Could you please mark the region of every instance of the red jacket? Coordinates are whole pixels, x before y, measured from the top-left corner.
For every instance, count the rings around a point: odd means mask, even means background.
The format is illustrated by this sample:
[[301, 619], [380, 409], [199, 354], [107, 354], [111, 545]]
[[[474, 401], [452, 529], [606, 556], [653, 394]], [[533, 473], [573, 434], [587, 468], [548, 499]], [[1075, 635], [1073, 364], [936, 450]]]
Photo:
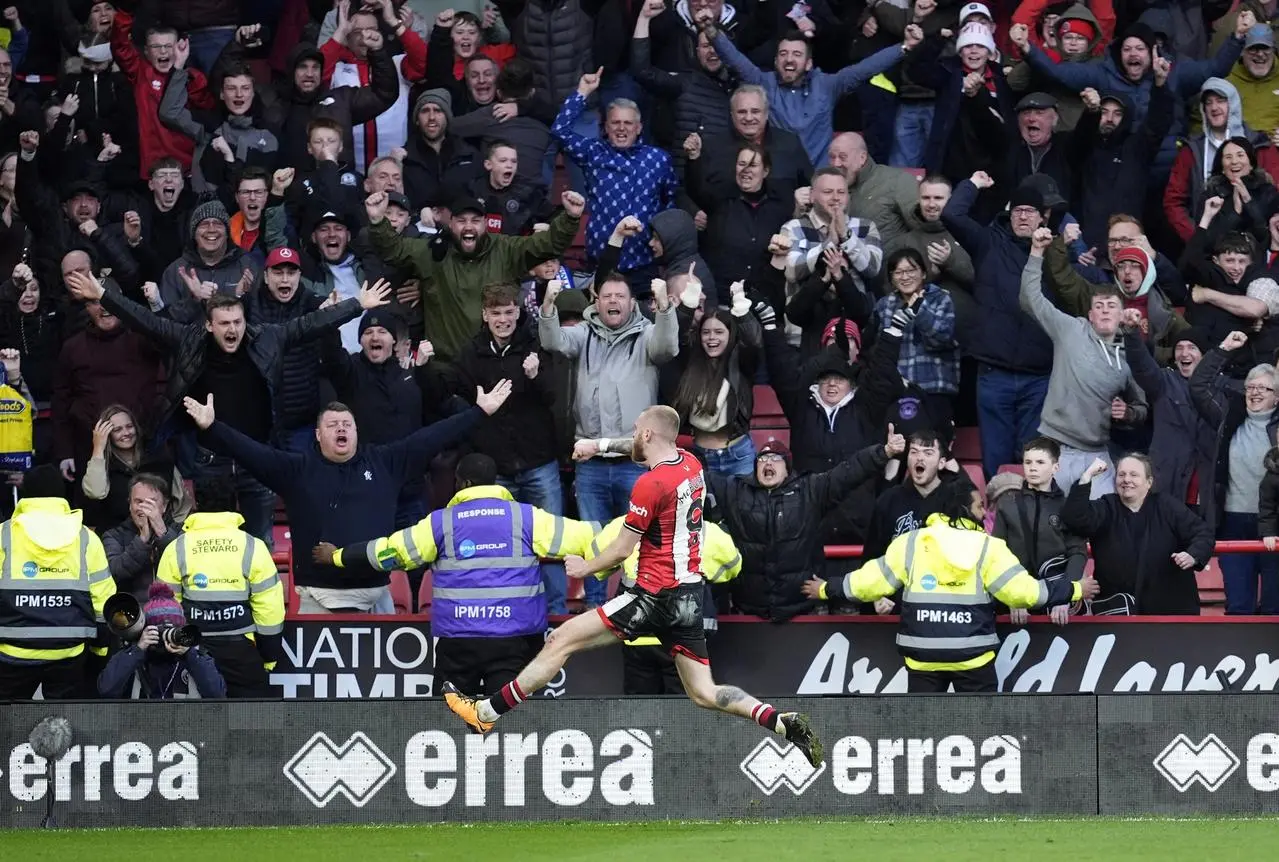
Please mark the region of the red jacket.
[[[137, 49], [131, 38], [133, 19], [131, 14], [118, 9], [111, 30], [111, 48], [117, 64], [131, 85], [137, 108], [140, 148], [140, 174], [143, 180], [148, 179], [150, 167], [155, 160], [164, 157], [174, 157], [181, 162], [184, 172], [189, 173], [195, 147], [194, 141], [182, 133], [164, 126], [159, 119], [158, 112], [169, 75], [160, 75]], [[188, 79], [188, 104], [192, 110], [211, 110], [214, 106], [214, 99], [208, 91], [206, 76], [196, 68], [190, 68]]]
[[[1203, 189], [1205, 184], [1202, 171], [1204, 134], [1197, 134], [1188, 141], [1178, 140], [1178, 150], [1165, 191], [1163, 202], [1165, 217], [1170, 225], [1184, 242], [1188, 242], [1195, 231], [1202, 204]], [[1273, 177], [1279, 177], [1279, 152], [1274, 147], [1263, 145], [1255, 148], [1257, 166]]]
[[[1023, 24], [1029, 28], [1029, 43], [1049, 54], [1055, 62], [1060, 62], [1061, 56], [1059, 50], [1047, 48], [1044, 43], [1040, 26], [1053, 0], [1023, 0], [1011, 16], [1011, 24]], [[1085, 4], [1100, 26], [1100, 32], [1094, 42], [1092, 54], [1098, 57], [1104, 56], [1107, 48], [1114, 37], [1117, 20], [1112, 0], [1090, 0]], [[1012, 55], [1020, 57], [1021, 52], [1012, 45]]]
[[[427, 49], [426, 44], [416, 32], [408, 28], [399, 38], [404, 50], [404, 59], [400, 67], [400, 73], [403, 79], [411, 83], [418, 82], [425, 78]], [[369, 74], [368, 65], [366, 61], [358, 57], [346, 46], [331, 38], [319, 48], [324, 59], [323, 82], [325, 86], [331, 85], [335, 65], [340, 62], [356, 65], [359, 69], [361, 85], [367, 87]]]

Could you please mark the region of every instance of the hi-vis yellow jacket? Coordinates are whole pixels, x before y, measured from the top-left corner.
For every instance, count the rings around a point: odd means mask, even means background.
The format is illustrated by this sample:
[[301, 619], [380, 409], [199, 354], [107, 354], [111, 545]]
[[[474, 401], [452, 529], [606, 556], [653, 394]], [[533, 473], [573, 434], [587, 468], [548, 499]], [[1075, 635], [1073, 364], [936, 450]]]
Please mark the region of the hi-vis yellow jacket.
[[176, 598], [182, 605], [188, 621], [198, 627], [204, 637], [242, 636], [254, 640], [265, 663], [270, 664], [278, 659], [285, 612], [284, 592], [271, 553], [264, 542], [240, 529], [244, 518], [235, 512], [195, 512], [185, 520], [182, 534], [165, 549], [157, 569], [157, 578], [171, 585]]
[[[701, 558], [703, 576], [711, 583], [728, 583], [740, 573], [742, 563], [740, 555], [730, 535], [715, 523], [704, 522], [703, 541]], [[613, 542], [622, 528], [625, 518], [620, 517], [605, 525], [591, 543], [587, 559], [596, 557]], [[635, 584], [639, 553], [638, 547], [622, 564], [622, 587], [629, 587]], [[652, 637], [644, 637], [624, 642], [628, 646], [660, 646], [659, 639]], [[612, 571], [596, 573], [595, 578], [603, 580], [611, 576]]]
[[31, 498], [18, 501], [13, 518], [0, 526], [0, 653], [18, 662], [51, 662], [82, 655], [87, 642], [94, 653], [106, 654], [103, 608], [116, 589], [100, 539], [83, 525], [81, 510], [72, 510], [64, 499], [56, 498]]
[[952, 526], [941, 514], [932, 514], [925, 527], [903, 534], [892, 542], [884, 556], [868, 562], [842, 579], [826, 583], [824, 591], [829, 598], [850, 597], [869, 602], [901, 592], [901, 613], [897, 644], [909, 669], [925, 671], [962, 671], [981, 667], [994, 660], [999, 643], [995, 628], [996, 600], [1010, 607], [1028, 608], [1069, 603], [1081, 598], [1081, 585], [1066, 578], [1041, 582], [1028, 573], [1003, 540], [987, 535], [977, 524], [965, 520], [962, 527]]
[[[333, 565], [339, 567], [363, 563], [389, 572], [397, 566], [407, 570], [417, 568], [434, 563], [441, 553], [431, 515], [412, 526], [398, 531], [392, 535], [340, 549], [334, 554]], [[593, 527], [587, 523], [551, 514], [531, 506], [533, 516], [531, 540], [533, 554], [539, 557], [561, 558], [570, 555], [585, 556], [594, 533]], [[481, 485], [463, 489], [454, 494], [446, 509], [479, 500], [496, 499], [511, 503], [515, 499], [504, 487], [497, 485]]]

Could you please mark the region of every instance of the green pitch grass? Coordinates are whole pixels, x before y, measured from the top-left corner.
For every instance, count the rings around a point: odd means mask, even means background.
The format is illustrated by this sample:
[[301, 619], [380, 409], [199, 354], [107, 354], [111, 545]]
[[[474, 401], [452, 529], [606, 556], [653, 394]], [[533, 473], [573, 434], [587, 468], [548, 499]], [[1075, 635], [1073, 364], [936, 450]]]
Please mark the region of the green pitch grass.
[[98, 862], [106, 858], [175, 859], [184, 862], [338, 862], [396, 860], [448, 860], [472, 862], [500, 859], [557, 862], [736, 862], [784, 859], [820, 861], [843, 859], [898, 860], [952, 862], [1134, 860], [1165, 862], [1272, 858], [1279, 841], [1279, 819], [1212, 820], [970, 820], [904, 819], [898, 820], [608, 824], [580, 823], [399, 827], [322, 827], [269, 829], [0, 831], [0, 859], [28, 862]]

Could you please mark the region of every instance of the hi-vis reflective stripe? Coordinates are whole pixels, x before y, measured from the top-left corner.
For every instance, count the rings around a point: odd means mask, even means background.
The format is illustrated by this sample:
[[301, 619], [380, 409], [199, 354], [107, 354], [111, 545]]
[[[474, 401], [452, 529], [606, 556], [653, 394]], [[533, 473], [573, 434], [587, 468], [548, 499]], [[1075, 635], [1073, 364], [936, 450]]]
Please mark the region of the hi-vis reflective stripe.
[[992, 634], [953, 638], [935, 638], [898, 635], [896, 640], [897, 646], [926, 650], [956, 650], [980, 647], [999, 648], [1000, 642], [997, 634]]
[[501, 587], [491, 588], [433, 588], [433, 597], [437, 599], [454, 599], [458, 600], [477, 599], [525, 598], [544, 594], [545, 588], [541, 582], [534, 586]]
[[[413, 530], [419, 525], [414, 525], [399, 531], [403, 538], [408, 564], [407, 568], [414, 569], [424, 567], [426, 563], [413, 537]], [[379, 557], [377, 547], [378, 539], [366, 543], [366, 560], [373, 569], [381, 571], [388, 571], [392, 569], [394, 564], [394, 552], [389, 550], [385, 564]], [[429, 529], [429, 519], [426, 523]]]
[[[258, 632], [257, 626], [251, 624], [240, 628], [231, 630], [202, 631], [202, 636], [208, 638], [216, 637], [239, 636]], [[264, 634], [271, 633], [263, 631]]]
[[246, 602], [251, 594], [248, 585], [251, 573], [254, 544], [252, 537], [245, 534], [244, 538], [246, 542], [241, 561], [242, 587], [238, 589], [225, 590], [213, 590], [201, 589], [195, 595], [191, 595], [191, 579], [189, 575], [187, 553], [187, 538], [189, 534], [184, 532], [177, 539], [176, 557], [183, 598], [192, 601], [225, 603]]
[[895, 592], [900, 590], [903, 585], [901, 581], [888, 565], [885, 560], [881, 557], [877, 562], [881, 574], [889, 585]]
[[263, 592], [272, 588], [279, 584], [279, 578], [277, 573], [259, 582], [250, 584], [249, 587], [251, 593], [255, 594]]
[[[457, 550], [454, 540], [454, 524], [452, 512], [445, 511], [442, 517], [444, 534], [442, 546], [444, 551], [434, 565], [435, 572], [483, 569], [504, 569], [523, 568], [540, 565], [540, 561], [537, 556], [529, 554], [515, 554], [515, 549], [523, 547], [523, 508], [517, 503], [511, 503], [509, 509], [511, 516], [511, 553], [499, 556], [464, 559], [457, 558]], [[440, 597], [442, 592], [435, 588], [434, 595]]]
[[1018, 563], [1010, 567], [998, 576], [987, 588], [990, 593], [996, 593], [1015, 577], [1019, 574], [1026, 570]]
[[713, 583], [717, 582], [734, 568], [740, 565], [741, 559], [740, 554], [735, 554], [733, 558], [720, 565], [714, 573], [706, 575], [707, 580]]
[[923, 590], [919, 586], [923, 578], [930, 574], [926, 572], [916, 576], [914, 569], [914, 559], [916, 543], [919, 535], [917, 530], [911, 534], [905, 555], [905, 567], [909, 576], [909, 581], [902, 597], [902, 602], [916, 602], [926, 604], [940, 604], [959, 605], [972, 607], [990, 604], [993, 600], [985, 585], [981, 574], [990, 540], [985, 538], [973, 575], [971, 589], [965, 592], [939, 592], [935, 590]]
[[556, 557], [561, 555], [561, 551], [565, 529], [564, 519], [559, 516], [553, 516], [553, 522], [554, 524], [552, 537], [548, 549], [548, 556]]
[[43, 627], [31, 626], [8, 626], [0, 628], [0, 640], [35, 640], [39, 639], [50, 640], [81, 639], [94, 638], [98, 632], [94, 626], [47, 626]]

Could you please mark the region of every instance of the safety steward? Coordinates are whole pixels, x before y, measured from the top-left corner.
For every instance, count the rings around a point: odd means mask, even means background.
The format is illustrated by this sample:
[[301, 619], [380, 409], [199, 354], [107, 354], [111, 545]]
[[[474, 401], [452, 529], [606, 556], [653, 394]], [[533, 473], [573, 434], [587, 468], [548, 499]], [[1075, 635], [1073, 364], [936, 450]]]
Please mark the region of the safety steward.
[[941, 511], [928, 517], [925, 527], [902, 534], [890, 544], [885, 556], [870, 561], [841, 579], [826, 581], [814, 578], [804, 585], [805, 594], [815, 598], [853, 599], [870, 602], [900, 593], [901, 610], [897, 644], [908, 670], [908, 691], [914, 693], [945, 692], [952, 684], [958, 692], [993, 692], [998, 689], [994, 661], [1000, 641], [996, 632], [996, 600], [1010, 607], [1033, 608], [1063, 604], [1097, 595], [1097, 582], [1089, 576], [1076, 583], [1064, 575], [1042, 582], [1027, 572], [1003, 540], [986, 535], [982, 527], [986, 509], [980, 492], [965, 483], [945, 483], [935, 493], [945, 495], [937, 502]]
[[272, 696], [268, 673], [280, 656], [285, 608], [284, 592], [272, 555], [264, 542], [239, 528], [245, 521], [237, 512], [233, 477], [215, 476], [196, 484], [196, 500], [200, 510], [187, 517], [180, 535], [163, 551], [156, 578], [170, 585], [189, 622], [199, 628], [202, 638], [201, 647], [212, 659], [225, 681], [228, 698], [263, 698]]
[[105, 657], [108, 636], [103, 615], [104, 604], [116, 591], [100, 539], [83, 525], [81, 510], [72, 510], [64, 497], [64, 483], [55, 466], [42, 465], [24, 473], [22, 495], [12, 519], [0, 524], [0, 666], [0, 701], [31, 699], [39, 687], [45, 700], [78, 698], [92, 695], [86, 650]]
[[[623, 642], [628, 649], [623, 650], [623, 685], [625, 695], [683, 694], [684, 690], [672, 658], [656, 637], [641, 637]], [[715, 601], [710, 585], [727, 584], [741, 572], [742, 558], [730, 535], [716, 523], [704, 522], [701, 557], [705, 589], [703, 604], [703, 624], [707, 635], [716, 630]], [[592, 540], [587, 559], [593, 558], [610, 545], [623, 527], [625, 516], [609, 522]], [[621, 566], [622, 576], [618, 590], [628, 589], [635, 584], [639, 553], [638, 546]], [[609, 578], [613, 572], [607, 571], [594, 575], [601, 580]]]
[[346, 568], [372, 566], [383, 571], [432, 565], [433, 575], [431, 634], [438, 639], [435, 656], [436, 689], [446, 680], [466, 692], [494, 694], [511, 681], [542, 647], [548, 625], [546, 592], [541, 577], [540, 559], [586, 554], [595, 530], [588, 524], [557, 516], [515, 500], [497, 481], [496, 465], [492, 457], [474, 452], [461, 458], [456, 469], [457, 492], [444, 509], [436, 510], [415, 525], [389, 536], [339, 549], [323, 541], [312, 550], [316, 563]]

